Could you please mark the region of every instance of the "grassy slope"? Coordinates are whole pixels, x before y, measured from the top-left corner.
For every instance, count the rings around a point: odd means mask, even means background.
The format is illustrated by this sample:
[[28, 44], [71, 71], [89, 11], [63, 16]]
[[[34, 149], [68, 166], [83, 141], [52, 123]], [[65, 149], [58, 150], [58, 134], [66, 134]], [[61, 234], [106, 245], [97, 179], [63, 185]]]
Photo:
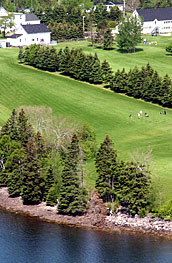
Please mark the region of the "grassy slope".
[[[99, 144], [104, 138], [106, 134], [109, 134], [113, 140], [121, 158], [128, 159], [128, 152], [132, 152], [138, 148], [141, 150], [145, 150], [149, 148], [153, 150], [154, 169], [154, 174], [158, 176], [158, 180], [161, 185], [161, 189], [164, 193], [165, 199], [169, 199], [171, 196], [172, 176], [171, 178], [172, 164], [169, 159], [172, 155], [172, 144], [171, 140], [172, 130], [171, 125], [172, 113], [169, 109], [166, 117], [159, 114], [161, 107], [130, 98], [104, 90], [94, 86], [72, 80], [71, 79], [45, 72], [43, 72], [17, 64], [16, 58], [18, 51], [17, 49], [0, 49], [0, 90], [1, 94], [0, 107], [0, 125], [8, 118], [12, 108], [22, 105], [46, 105], [52, 107], [55, 114], [69, 115], [81, 121], [90, 123], [96, 130], [98, 140]], [[135, 54], [129, 54], [130, 58], [125, 54], [117, 54], [114, 49], [114, 57], [111, 55], [111, 66], [116, 65], [116, 61], [120, 63], [117, 56], [122, 57], [120, 61], [125, 61], [125, 65], [139, 65], [139, 53]], [[150, 118], [137, 119], [137, 112], [141, 110], [150, 114]], [[95, 174], [91, 172], [87, 174], [87, 182], [93, 185]], [[97, 49], [100, 53], [101, 58], [106, 57], [107, 61], [110, 53]], [[90, 48], [83, 43], [79, 44], [90, 53]], [[147, 63], [145, 56], [140, 57], [140, 63]], [[134, 117], [132, 119], [127, 118], [131, 112]], [[167, 68], [165, 69], [168, 73], [168, 66], [170, 69], [170, 64], [166, 63]], [[87, 166], [91, 171], [92, 167], [90, 162]], [[134, 56], [137, 56], [137, 62], [132, 60]], [[162, 59], [160, 54], [160, 61], [157, 59], [157, 66]], [[171, 57], [166, 58], [171, 60]]]

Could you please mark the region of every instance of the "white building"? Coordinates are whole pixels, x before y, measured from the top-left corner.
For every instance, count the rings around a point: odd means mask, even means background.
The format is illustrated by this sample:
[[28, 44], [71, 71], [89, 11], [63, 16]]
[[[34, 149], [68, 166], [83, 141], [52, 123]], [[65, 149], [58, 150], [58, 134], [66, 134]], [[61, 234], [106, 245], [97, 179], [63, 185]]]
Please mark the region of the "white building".
[[0, 7], [0, 17], [4, 16], [8, 16], [8, 12], [1, 6]]
[[138, 17], [140, 20], [142, 16], [142, 18], [144, 22], [143, 25], [143, 32], [144, 34], [167, 33], [172, 32], [172, 7], [168, 7], [170, 8], [164, 8], [146, 9], [138, 9], [133, 12], [133, 15]]
[[7, 42], [10, 43], [10, 46], [28, 46], [35, 43], [38, 44], [46, 44], [44, 45], [50, 44], [50, 31], [46, 26], [46, 25], [41, 23], [39, 24], [32, 24], [20, 25], [20, 27], [14, 32], [16, 33], [12, 35], [7, 38]]
[[94, 2], [94, 5], [93, 10], [95, 11], [97, 5], [101, 3], [105, 6], [106, 6], [107, 11], [108, 11], [109, 13], [111, 8], [116, 6], [122, 11], [124, 11], [124, 5], [122, 3], [118, 2], [104, 2], [96, 1], [98, 2]]
[[[14, 33], [5, 40], [7, 44], [7, 46], [23, 46], [27, 45], [28, 46], [35, 43], [38, 44], [46, 44], [44, 45], [50, 44], [50, 31], [46, 26], [45, 24], [41, 23], [39, 19], [35, 14], [31, 13], [24, 14], [22, 13], [9, 13], [13, 15], [14, 26], [11, 29]], [[2, 7], [0, 7], [0, 17], [4, 16], [8, 16], [8, 12]], [[4, 47], [4, 43], [5, 42], [1, 43], [1, 47]]]

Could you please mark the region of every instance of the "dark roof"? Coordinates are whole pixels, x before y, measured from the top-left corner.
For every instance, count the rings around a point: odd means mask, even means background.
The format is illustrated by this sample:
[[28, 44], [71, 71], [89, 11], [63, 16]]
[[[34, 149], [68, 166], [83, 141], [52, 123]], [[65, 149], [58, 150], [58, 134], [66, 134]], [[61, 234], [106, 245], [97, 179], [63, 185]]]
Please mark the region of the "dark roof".
[[26, 13], [26, 21], [36, 21], [40, 19], [36, 16], [36, 15], [32, 13], [28, 13], [27, 15]]
[[137, 9], [136, 11], [138, 12], [139, 16], [142, 16], [143, 17], [145, 22], [148, 21], [154, 21], [156, 19], [160, 21], [165, 20], [172, 20], [172, 7], [168, 7], [170, 8], [163, 8], [147, 9], [139, 9], [141, 10]]
[[23, 35], [21, 34], [14, 34], [10, 36], [8, 36], [8, 38], [12, 38], [15, 39]]
[[29, 34], [40, 33], [44, 33], [51, 32], [47, 27], [45, 24], [41, 23], [42, 24], [34, 24], [22, 25], [22, 26], [27, 33]]
[[100, 3], [103, 3], [105, 5], [112, 5], [110, 6], [116, 5], [123, 4], [119, 2], [104, 2], [96, 1], [98, 2], [94, 2], [94, 4], [95, 6]]

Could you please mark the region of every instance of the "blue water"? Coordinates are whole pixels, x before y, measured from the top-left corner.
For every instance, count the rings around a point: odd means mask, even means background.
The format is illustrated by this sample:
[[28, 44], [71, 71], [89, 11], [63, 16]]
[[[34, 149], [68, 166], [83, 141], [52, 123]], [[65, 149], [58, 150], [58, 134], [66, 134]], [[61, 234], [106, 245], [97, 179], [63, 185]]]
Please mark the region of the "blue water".
[[101, 263], [105, 262], [110, 263], [172, 263], [172, 241], [161, 237], [157, 237], [139, 234], [119, 233], [113, 233], [73, 228], [63, 226], [50, 223], [41, 222], [40, 220], [14, 214], [0, 210], [0, 263], [82, 263]]

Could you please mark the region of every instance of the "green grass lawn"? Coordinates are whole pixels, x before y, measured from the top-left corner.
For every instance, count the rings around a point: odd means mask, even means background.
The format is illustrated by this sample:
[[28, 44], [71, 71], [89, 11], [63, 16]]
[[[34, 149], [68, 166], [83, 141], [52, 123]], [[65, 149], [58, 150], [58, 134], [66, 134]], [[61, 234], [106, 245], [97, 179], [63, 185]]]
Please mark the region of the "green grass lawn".
[[106, 59], [110, 64], [114, 71], [124, 68], [128, 71], [132, 68], [136, 66], [140, 67], [144, 66], [149, 62], [152, 67], [159, 72], [159, 74], [163, 76], [167, 74], [172, 77], [172, 72], [171, 68], [172, 62], [172, 57], [166, 54], [165, 48], [168, 44], [172, 42], [172, 37], [162, 36], [154, 37], [147, 35], [142, 38], [146, 38], [149, 43], [157, 41], [157, 45], [152, 44], [145, 46], [143, 42], [137, 46], [137, 50], [140, 50], [135, 53], [128, 54], [126, 53], [122, 53], [118, 51], [118, 48], [115, 44], [113, 50], [104, 50], [100, 47], [96, 47], [92, 48], [87, 41], [73, 42], [67, 42], [59, 43], [57, 46], [58, 49], [65, 46], [82, 48], [85, 52], [92, 53], [97, 53], [101, 61]]
[[[0, 92], [1, 96], [0, 105], [0, 126], [4, 123], [10, 115], [13, 108], [17, 108], [20, 105], [42, 105], [51, 107], [55, 115], [62, 114], [66, 116], [70, 116], [82, 122], [89, 123], [96, 131], [98, 144], [104, 140], [106, 133], [110, 135], [114, 142], [120, 158], [127, 160], [129, 157], [129, 153], [136, 150], [145, 151], [152, 149], [153, 169], [152, 171], [159, 185], [159, 188], [162, 193], [162, 197], [166, 200], [172, 197], [172, 177], [171, 173], [172, 169], [172, 164], [171, 160], [172, 152], [172, 111], [168, 110], [166, 115], [160, 115], [161, 107], [122, 95], [91, 85], [73, 80], [53, 73], [43, 72], [18, 64], [16, 58], [19, 50], [10, 48], [8, 49], [0, 49]], [[159, 43], [157, 47], [150, 47], [154, 51], [150, 52], [149, 47], [145, 48], [145, 53], [142, 51], [135, 54], [124, 54], [118, 53], [115, 49], [111, 51], [104, 51], [100, 49], [93, 49], [89, 47], [87, 42], [69, 43], [69, 46], [74, 46], [83, 47], [84, 51], [91, 52], [97, 52], [101, 59], [106, 58], [114, 69], [125, 67], [128, 69], [135, 65], [141, 66], [146, 64], [149, 58], [150, 64], [162, 74], [168, 73], [172, 78], [172, 73], [170, 73], [170, 65], [171, 57], [166, 57], [163, 48], [163, 38], [161, 37], [156, 40], [161, 43], [161, 50]], [[94, 185], [96, 175], [92, 162], [88, 162], [85, 171], [87, 184]], [[150, 117], [146, 118], [138, 119], [136, 114], [141, 110], [149, 113]], [[68, 44], [68, 43], [62, 43], [57, 45], [59, 48]], [[133, 115], [133, 119], [128, 118], [131, 112]], [[171, 38], [165, 38], [165, 40], [171, 41]]]

